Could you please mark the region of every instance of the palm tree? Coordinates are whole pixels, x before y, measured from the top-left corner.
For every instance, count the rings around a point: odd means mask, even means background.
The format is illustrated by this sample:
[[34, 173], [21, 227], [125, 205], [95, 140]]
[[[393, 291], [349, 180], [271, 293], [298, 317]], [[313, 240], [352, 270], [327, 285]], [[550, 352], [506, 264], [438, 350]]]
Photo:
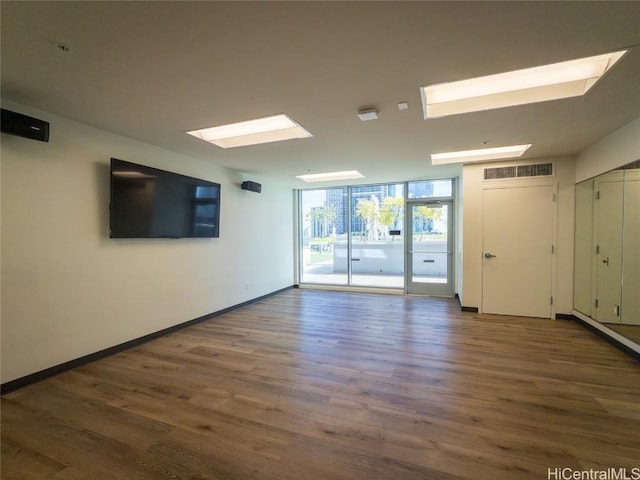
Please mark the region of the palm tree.
[[419, 241], [421, 241], [423, 236], [424, 232], [429, 230], [428, 225], [438, 220], [442, 217], [442, 208], [433, 208], [425, 206], [417, 206], [414, 213], [414, 218], [422, 220], [422, 224], [420, 230], [420, 236]]
[[388, 231], [391, 227], [396, 225], [402, 214], [404, 206], [404, 198], [389, 197], [385, 197], [379, 212], [378, 220], [380, 224], [386, 227], [385, 236], [388, 235]]
[[361, 217], [365, 223], [365, 231], [362, 236], [364, 237], [364, 233], [366, 232], [367, 236], [370, 233], [378, 215], [378, 207], [374, 201], [366, 199], [359, 199], [357, 203], [355, 211], [355, 215]]
[[333, 207], [315, 207], [310, 210], [307, 216], [311, 218], [313, 222], [318, 222], [321, 226], [321, 233], [320, 237], [323, 238], [328, 236], [330, 232], [330, 227], [334, 226], [337, 215], [337, 213]]

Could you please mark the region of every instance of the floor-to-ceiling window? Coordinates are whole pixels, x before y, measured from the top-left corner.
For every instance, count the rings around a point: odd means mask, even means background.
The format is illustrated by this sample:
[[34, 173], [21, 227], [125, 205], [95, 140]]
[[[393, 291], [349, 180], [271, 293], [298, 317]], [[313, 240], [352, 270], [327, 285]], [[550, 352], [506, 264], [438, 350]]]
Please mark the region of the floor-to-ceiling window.
[[[410, 293], [453, 294], [443, 287], [453, 285], [452, 271], [453, 179], [417, 182], [407, 182], [305, 190], [299, 191], [299, 244], [300, 283], [339, 285], [401, 289]], [[418, 256], [418, 249], [425, 250]], [[405, 209], [410, 218], [406, 218]], [[426, 252], [428, 257], [422, 258]]]
[[300, 236], [302, 245], [300, 247], [300, 282], [305, 283], [332, 284], [348, 284], [347, 253], [346, 249], [336, 248], [337, 244], [346, 244], [348, 228], [347, 187], [306, 190], [300, 192], [299, 204], [300, 216]]
[[404, 288], [404, 187], [404, 183], [388, 184], [359, 186], [350, 188], [350, 224], [351, 228], [350, 245], [345, 245], [350, 254], [351, 270], [350, 285], [396, 288]]

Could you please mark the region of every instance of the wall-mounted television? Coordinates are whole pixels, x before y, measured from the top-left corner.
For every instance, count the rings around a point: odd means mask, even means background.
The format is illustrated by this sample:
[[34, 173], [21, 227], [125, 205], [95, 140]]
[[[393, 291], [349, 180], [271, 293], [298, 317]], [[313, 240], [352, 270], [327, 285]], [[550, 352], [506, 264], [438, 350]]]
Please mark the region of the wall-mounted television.
[[219, 238], [220, 205], [221, 184], [112, 158], [111, 163], [110, 207], [110, 238]]

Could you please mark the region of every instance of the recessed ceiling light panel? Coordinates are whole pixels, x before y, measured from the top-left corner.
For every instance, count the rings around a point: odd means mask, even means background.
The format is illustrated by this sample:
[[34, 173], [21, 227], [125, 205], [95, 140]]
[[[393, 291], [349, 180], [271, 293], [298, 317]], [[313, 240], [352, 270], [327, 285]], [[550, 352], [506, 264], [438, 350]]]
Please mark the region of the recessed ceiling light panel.
[[312, 137], [311, 133], [294, 121], [286, 113], [247, 121], [185, 132], [222, 148], [229, 148], [274, 142], [292, 139]]
[[311, 182], [332, 181], [353, 179], [364, 178], [364, 176], [359, 172], [355, 170], [350, 171], [345, 171], [333, 172], [314, 174], [307, 174], [296, 176], [296, 178], [300, 179], [306, 182]]
[[569, 61], [447, 83], [420, 87], [425, 119], [545, 101], [584, 95], [596, 82], [620, 60], [627, 50], [623, 50], [606, 54]]
[[432, 165], [450, 164], [461, 163], [480, 162], [514, 158], [522, 156], [527, 149], [532, 145], [530, 143], [525, 145], [518, 145], [498, 147], [471, 150], [431, 154], [431, 161]]

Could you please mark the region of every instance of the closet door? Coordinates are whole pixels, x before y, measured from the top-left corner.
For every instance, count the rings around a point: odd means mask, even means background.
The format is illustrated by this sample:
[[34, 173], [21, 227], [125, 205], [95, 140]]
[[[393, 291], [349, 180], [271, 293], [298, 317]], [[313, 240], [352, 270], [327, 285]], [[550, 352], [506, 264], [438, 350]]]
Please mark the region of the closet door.
[[622, 290], [621, 323], [629, 325], [640, 325], [640, 221], [640, 172], [630, 171], [625, 173], [624, 196], [623, 255], [622, 272]]
[[622, 291], [620, 279], [622, 278], [622, 269], [623, 201], [623, 182], [619, 181], [603, 182], [597, 183], [596, 209], [597, 213], [596, 232], [595, 270], [596, 276], [596, 298], [595, 319], [604, 323], [620, 323], [620, 310]]
[[575, 222], [574, 277], [574, 309], [590, 317], [593, 315], [594, 299], [592, 292], [593, 276], [593, 254], [594, 250], [593, 243], [594, 205], [594, 183], [592, 179], [576, 184]]

